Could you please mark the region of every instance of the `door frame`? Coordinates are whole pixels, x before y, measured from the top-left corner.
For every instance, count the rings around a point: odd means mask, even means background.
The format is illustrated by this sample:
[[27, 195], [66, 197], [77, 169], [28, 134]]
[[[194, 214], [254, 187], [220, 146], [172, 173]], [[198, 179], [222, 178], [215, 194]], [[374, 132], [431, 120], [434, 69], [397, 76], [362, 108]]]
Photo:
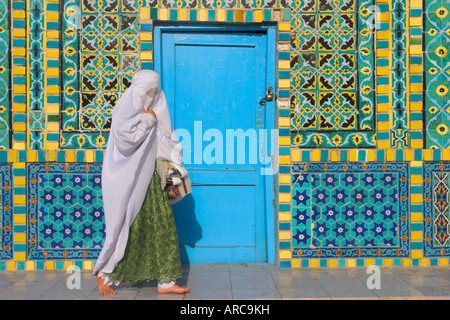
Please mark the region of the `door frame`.
[[[245, 24], [241, 23], [222, 23], [192, 22], [188, 23], [169, 21], [162, 21], [153, 21], [153, 55], [154, 61], [153, 68], [161, 77], [161, 83], [163, 83], [162, 66], [162, 33], [178, 31], [181, 32], [221, 32], [225, 33], [229, 32], [264, 33], [267, 37], [266, 78], [266, 88], [271, 85], [275, 93], [278, 92], [276, 71], [277, 67], [276, 63], [277, 41], [277, 24], [273, 22]], [[273, 150], [270, 163], [273, 173], [272, 175], [260, 175], [263, 177], [265, 220], [265, 238], [266, 264], [273, 265], [278, 262], [276, 257], [278, 240], [277, 229], [277, 219], [276, 215], [278, 174], [278, 132], [274, 137], [270, 129], [278, 130], [276, 112], [276, 98], [274, 100], [265, 104], [265, 114], [264, 129], [267, 129], [272, 139], [273, 143], [267, 143], [268, 148]]]

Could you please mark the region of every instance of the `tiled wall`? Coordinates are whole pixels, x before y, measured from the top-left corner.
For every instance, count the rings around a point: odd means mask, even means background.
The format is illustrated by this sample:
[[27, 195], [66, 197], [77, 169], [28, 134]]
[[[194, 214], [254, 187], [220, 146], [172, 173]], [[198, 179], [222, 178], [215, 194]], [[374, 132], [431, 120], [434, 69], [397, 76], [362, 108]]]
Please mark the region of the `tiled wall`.
[[0, 270], [61, 269], [74, 263], [85, 269], [91, 269], [100, 249], [104, 230], [99, 181], [103, 154], [108, 137], [112, 108], [128, 86], [134, 73], [141, 68], [153, 68], [153, 23], [160, 20], [191, 22], [252, 23], [276, 22], [278, 27], [277, 50], [279, 154], [277, 220], [277, 264], [282, 267], [334, 267], [380, 265], [448, 265], [450, 256], [449, 203], [450, 133], [448, 129], [450, 116], [449, 92], [450, 82], [450, 5], [444, 0], [177, 0], [28, 0], [24, 1], [8, 0], [0, 4], [0, 145], [1, 210], [0, 249]]

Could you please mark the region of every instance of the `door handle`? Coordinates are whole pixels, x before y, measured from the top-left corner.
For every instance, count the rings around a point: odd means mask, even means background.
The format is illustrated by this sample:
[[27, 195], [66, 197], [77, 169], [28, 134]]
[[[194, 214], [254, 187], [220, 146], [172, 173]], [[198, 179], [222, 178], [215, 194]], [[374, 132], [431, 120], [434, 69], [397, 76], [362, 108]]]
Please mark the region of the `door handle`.
[[264, 106], [266, 101], [268, 101], [269, 102], [274, 100], [275, 94], [273, 93], [273, 89], [271, 85], [267, 88], [265, 96], [259, 101], [260, 106]]

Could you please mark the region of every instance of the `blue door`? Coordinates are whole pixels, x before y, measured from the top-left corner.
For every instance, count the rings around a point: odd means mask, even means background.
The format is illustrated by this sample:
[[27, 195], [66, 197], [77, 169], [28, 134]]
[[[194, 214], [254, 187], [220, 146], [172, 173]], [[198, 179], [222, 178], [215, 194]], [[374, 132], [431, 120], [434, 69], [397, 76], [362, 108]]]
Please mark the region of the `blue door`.
[[272, 262], [275, 242], [273, 232], [274, 219], [273, 214], [273, 176], [260, 174], [264, 165], [259, 157], [264, 142], [259, 136], [261, 129], [274, 128], [274, 102], [259, 103], [264, 96], [269, 83], [274, 83], [273, 33], [266, 30], [224, 29], [220, 27], [188, 28], [155, 26], [155, 70], [161, 75], [162, 87], [165, 93], [174, 127], [183, 146], [183, 160], [192, 181], [192, 194], [173, 206], [179, 238], [182, 263], [259, 263]]

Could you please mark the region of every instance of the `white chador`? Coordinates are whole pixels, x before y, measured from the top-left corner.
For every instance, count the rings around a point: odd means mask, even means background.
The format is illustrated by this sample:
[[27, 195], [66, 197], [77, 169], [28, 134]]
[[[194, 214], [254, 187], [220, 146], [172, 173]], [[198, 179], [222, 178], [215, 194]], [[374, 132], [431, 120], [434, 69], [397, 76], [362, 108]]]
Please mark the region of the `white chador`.
[[[182, 147], [172, 127], [169, 113], [165, 96], [160, 86], [160, 76], [152, 70], [141, 70], [134, 75], [131, 85], [121, 97], [113, 109], [111, 130], [102, 166], [102, 191], [106, 233], [104, 244], [93, 271], [94, 275], [103, 276], [103, 273], [111, 273], [123, 257], [127, 243], [129, 230], [142, 205], [155, 169], [156, 158], [171, 161], [185, 176], [186, 172], [182, 165]], [[156, 115], [157, 119], [150, 113], [143, 113], [151, 108]], [[104, 276], [106, 285], [111, 284], [108, 278]]]

